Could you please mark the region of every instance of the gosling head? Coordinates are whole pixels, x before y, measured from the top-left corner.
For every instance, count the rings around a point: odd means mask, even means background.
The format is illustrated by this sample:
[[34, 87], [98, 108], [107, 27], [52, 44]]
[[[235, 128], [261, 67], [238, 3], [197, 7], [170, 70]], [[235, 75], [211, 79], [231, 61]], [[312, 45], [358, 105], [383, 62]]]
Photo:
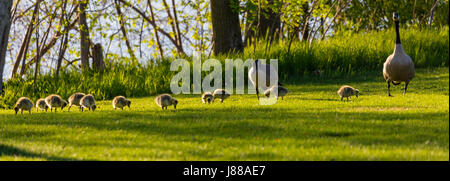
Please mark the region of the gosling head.
[[63, 99], [61, 106], [61, 110], [65, 107], [66, 107], [68, 103], [64, 100]]
[[129, 108], [130, 108], [131, 102], [130, 100], [127, 100], [126, 103]]
[[92, 111], [96, 111], [95, 110], [97, 107], [98, 106], [94, 105], [91, 107]]
[[174, 105], [174, 108], [175, 110], [178, 103], [178, 100], [174, 98], [172, 98], [171, 101], [172, 105]]
[[356, 88], [353, 93], [358, 99], [359, 92], [358, 88], [357, 90]]
[[211, 97], [207, 97], [206, 100], [209, 105], [212, 101], [212, 98]]
[[398, 21], [399, 20], [399, 16], [397, 12], [394, 12], [393, 15], [393, 19], [394, 21]]
[[16, 115], [19, 110], [19, 107], [15, 106], [14, 108], [15, 112]]

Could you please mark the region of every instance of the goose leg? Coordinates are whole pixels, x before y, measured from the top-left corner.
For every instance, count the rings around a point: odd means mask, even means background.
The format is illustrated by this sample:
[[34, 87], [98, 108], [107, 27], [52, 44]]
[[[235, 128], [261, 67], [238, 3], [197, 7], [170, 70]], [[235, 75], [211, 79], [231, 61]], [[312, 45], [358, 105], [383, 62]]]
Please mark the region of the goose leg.
[[390, 85], [391, 87], [389, 79], [387, 82], [388, 86], [387, 84], [388, 90], [388, 96], [391, 97], [392, 97], [390, 93]]
[[407, 94], [406, 93], [409, 82], [405, 82], [404, 92], [403, 95]]

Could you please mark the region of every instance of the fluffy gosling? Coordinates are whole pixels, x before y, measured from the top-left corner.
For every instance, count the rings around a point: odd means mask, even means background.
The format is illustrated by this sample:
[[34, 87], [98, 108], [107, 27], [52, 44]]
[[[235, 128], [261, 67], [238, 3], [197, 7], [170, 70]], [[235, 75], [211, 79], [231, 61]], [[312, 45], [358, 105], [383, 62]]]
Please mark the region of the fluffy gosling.
[[68, 100], [69, 101], [69, 105], [68, 110], [69, 112], [72, 105], [78, 106], [79, 110], [81, 110], [81, 108], [80, 101], [83, 96], [85, 96], [85, 94], [83, 93], [76, 93], [72, 95], [71, 95]]
[[277, 100], [280, 96], [283, 101], [284, 96], [286, 96], [289, 91], [287, 91], [289, 90], [281, 86], [272, 86], [272, 87], [264, 92], [264, 95], [267, 97], [269, 97], [272, 90], [273, 91], [276, 89], [278, 89], [277, 93], [279, 94], [277, 95], [276, 96]]
[[88, 109], [93, 111], [94, 112], [97, 107], [95, 104], [95, 100], [93, 96], [90, 94], [83, 96], [80, 100], [81, 110], [83, 113], [84, 108], [88, 108]]
[[158, 96], [155, 99], [156, 104], [162, 108], [164, 111], [164, 107], [167, 111], [167, 107], [173, 105], [175, 110], [178, 103], [177, 99], [174, 98], [168, 94], [162, 94]]
[[222, 104], [224, 100], [230, 97], [231, 94], [224, 89], [216, 89], [213, 94], [213, 102], [216, 99], [220, 99], [220, 100]]
[[31, 110], [33, 106], [34, 106], [32, 101], [28, 98], [26, 97], [23, 97], [19, 98], [15, 105], [14, 109], [15, 111], [16, 116], [17, 114], [17, 113], [20, 109], [21, 113], [22, 114], [23, 114], [23, 110], [29, 111], [29, 114], [31, 114]]
[[113, 99], [112, 104], [114, 109], [119, 108], [123, 110], [123, 107], [128, 106], [130, 108], [131, 101], [127, 99], [123, 96], [117, 96]]
[[352, 96], [352, 95], [356, 95], [354, 96], [358, 97], [359, 91], [359, 90], [354, 88], [350, 86], [345, 85], [341, 87], [337, 92], [341, 99], [341, 102], [345, 96], [345, 99], [346, 97], [348, 102], [348, 98]]
[[62, 111], [63, 109], [67, 104], [67, 102], [60, 97], [61, 96], [55, 94], [51, 94], [45, 98], [45, 102], [47, 105], [51, 110], [52, 113], [53, 107], [56, 113], [57, 108], [60, 107]]
[[207, 103], [209, 104], [213, 101], [214, 97], [212, 93], [210, 92], [205, 92], [202, 96], [202, 101], [205, 105]]
[[45, 110], [47, 113], [48, 108], [49, 108], [45, 101], [45, 99], [41, 98], [42, 99], [38, 99], [36, 103], [36, 111], [41, 110]]

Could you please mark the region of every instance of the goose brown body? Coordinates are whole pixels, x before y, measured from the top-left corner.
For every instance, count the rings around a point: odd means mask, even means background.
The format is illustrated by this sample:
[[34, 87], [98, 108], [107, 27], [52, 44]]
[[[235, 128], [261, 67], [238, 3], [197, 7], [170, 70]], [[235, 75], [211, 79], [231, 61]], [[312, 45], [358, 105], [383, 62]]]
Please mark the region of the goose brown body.
[[337, 92], [341, 99], [342, 102], [343, 98], [347, 98], [347, 102], [348, 100], [348, 98], [354, 95], [355, 95], [357, 98], [359, 94], [359, 90], [354, 88], [350, 86], [345, 85], [341, 87]]
[[82, 113], [83, 111], [83, 109], [86, 108], [90, 110], [95, 111], [95, 110], [97, 107], [95, 104], [95, 98], [90, 94], [83, 96], [80, 101], [81, 109]]
[[131, 101], [127, 99], [123, 96], [116, 96], [113, 100], [112, 102], [113, 106], [114, 109], [119, 108], [123, 110], [123, 107], [128, 106], [130, 108]]
[[383, 66], [383, 76], [386, 81], [388, 89], [388, 96], [391, 96], [390, 91], [390, 83], [393, 83], [394, 85], [398, 85], [402, 82], [405, 82], [404, 93], [405, 94], [409, 83], [413, 78], [415, 74], [414, 64], [410, 56], [406, 54], [403, 48], [401, 43], [399, 31], [399, 27], [398, 14], [394, 12], [393, 18], [395, 23], [396, 35], [396, 41], [394, 51], [386, 60]]
[[52, 111], [54, 107], [55, 113], [58, 107], [62, 109], [61, 110], [67, 105], [67, 102], [60, 97], [61, 96], [55, 94], [51, 94], [45, 98], [45, 102], [47, 105], [51, 110]]
[[49, 108], [45, 101], [45, 99], [40, 99], [36, 101], [36, 111], [41, 110], [43, 110], [47, 111], [48, 107]]
[[74, 93], [76, 94], [71, 95], [68, 100], [69, 101], [69, 105], [68, 110], [70, 110], [71, 106], [74, 106], [72, 105], [78, 106], [78, 107], [81, 111], [81, 107], [80, 102], [81, 98], [85, 96], [85, 94], [83, 93]]
[[221, 103], [223, 103], [223, 101], [231, 96], [231, 94], [224, 89], [216, 89], [213, 94], [213, 102], [216, 99], [220, 99]]
[[25, 111], [29, 111], [29, 114], [31, 114], [31, 110], [33, 106], [34, 106], [32, 101], [28, 98], [26, 97], [23, 97], [19, 98], [15, 105], [14, 110], [16, 115], [19, 110], [21, 111], [21, 114], [23, 114], [24, 109]]
[[162, 94], [158, 96], [155, 99], [156, 104], [162, 108], [163, 109], [167, 109], [167, 107], [173, 105], [175, 110], [178, 103], [177, 99], [174, 98], [168, 94]]
[[277, 94], [276, 96], [278, 100], [278, 97], [281, 97], [283, 101], [283, 97], [286, 96], [289, 91], [285, 88], [281, 86], [276, 86], [278, 85], [274, 86], [273, 86], [269, 89], [264, 92], [264, 95], [267, 97], [269, 97], [271, 92], [275, 92], [275, 90], [277, 90]]
[[202, 96], [202, 101], [203, 103], [207, 103], [209, 104], [213, 101], [214, 97], [212, 93], [210, 92], [205, 92]]

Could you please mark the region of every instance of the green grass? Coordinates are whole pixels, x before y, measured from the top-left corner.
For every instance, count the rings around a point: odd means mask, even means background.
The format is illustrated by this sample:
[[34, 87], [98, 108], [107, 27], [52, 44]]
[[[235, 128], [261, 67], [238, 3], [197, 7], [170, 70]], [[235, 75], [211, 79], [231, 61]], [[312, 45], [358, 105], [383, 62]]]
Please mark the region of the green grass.
[[[368, 71], [381, 70], [386, 59], [394, 50], [395, 32], [391, 29], [386, 31], [373, 31], [354, 34], [346, 32], [334, 36], [324, 41], [314, 42], [310, 47], [308, 43], [300, 42], [293, 42], [289, 54], [287, 48], [289, 43], [287, 39], [273, 44], [266, 50], [266, 43], [259, 43], [255, 52], [253, 46], [247, 47], [241, 55], [232, 53], [215, 57], [210, 57], [223, 61], [230, 59], [278, 59], [279, 78], [282, 82], [308, 79], [314, 71], [319, 70], [323, 72], [324, 78], [330, 78], [335, 76], [360, 74]], [[92, 94], [99, 100], [105, 100], [110, 99], [119, 94], [129, 97], [138, 97], [154, 95], [158, 93], [170, 91], [170, 80], [176, 72], [170, 72], [170, 63], [173, 58], [162, 61], [152, 62], [155, 60], [149, 60], [146, 65], [131, 63], [129, 59], [125, 58], [106, 56], [106, 72], [102, 74], [89, 72], [83, 75], [76, 69], [64, 70], [57, 82], [55, 76], [50, 74], [40, 75], [35, 85], [32, 69], [28, 72], [24, 78], [9, 79], [0, 93], [0, 108], [12, 108], [18, 98], [24, 96], [36, 99], [54, 93], [67, 97], [76, 91], [86, 92]], [[412, 59], [416, 68], [440, 67], [449, 65], [449, 31], [448, 27], [428, 29], [401, 29], [402, 44], [406, 52]], [[193, 57], [185, 57], [188, 61]], [[36, 84], [36, 94], [33, 88]], [[201, 73], [204, 77], [207, 72]], [[206, 61], [206, 56], [201, 60]]]
[[[380, 71], [329, 79], [311, 79], [307, 81], [287, 83], [287, 87], [291, 92], [284, 100], [280, 100], [277, 104], [268, 106], [259, 105], [255, 95], [234, 95], [222, 104], [217, 102], [211, 105], [201, 104], [200, 95], [176, 95], [180, 103], [174, 111], [173, 107], [163, 112], [154, 102], [154, 97], [132, 98], [132, 107], [123, 111], [114, 111], [110, 101], [98, 101], [98, 111], [82, 113], [75, 109], [56, 113], [42, 112], [15, 116], [13, 110], [0, 110], [0, 160], [444, 160], [449, 161], [449, 68], [433, 68], [431, 69], [418, 69], [406, 95], [402, 95], [401, 87], [397, 86], [392, 89], [393, 98], [387, 96], [385, 83]], [[342, 84], [352, 85], [361, 91], [362, 95], [347, 102], [340, 102], [336, 92]]]

